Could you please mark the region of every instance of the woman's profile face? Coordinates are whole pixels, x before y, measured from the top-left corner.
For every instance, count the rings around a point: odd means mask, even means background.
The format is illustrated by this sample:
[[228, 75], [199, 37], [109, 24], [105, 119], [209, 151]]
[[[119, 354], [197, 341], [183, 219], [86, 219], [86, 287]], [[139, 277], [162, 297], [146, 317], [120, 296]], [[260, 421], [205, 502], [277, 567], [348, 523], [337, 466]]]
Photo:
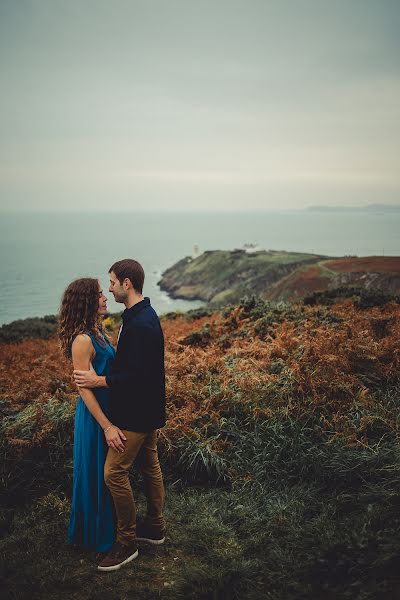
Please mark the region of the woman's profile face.
[[98, 314], [101, 315], [105, 315], [107, 312], [107, 299], [104, 294], [102, 289], [99, 285], [99, 301]]

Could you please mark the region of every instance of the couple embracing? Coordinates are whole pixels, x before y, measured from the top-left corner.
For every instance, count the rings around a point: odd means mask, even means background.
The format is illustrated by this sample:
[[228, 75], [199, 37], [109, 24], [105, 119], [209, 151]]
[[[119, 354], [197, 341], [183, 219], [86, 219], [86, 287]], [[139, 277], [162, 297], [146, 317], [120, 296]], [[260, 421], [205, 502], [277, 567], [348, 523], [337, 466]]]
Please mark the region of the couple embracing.
[[[144, 270], [134, 259], [124, 259], [113, 264], [109, 271], [110, 283], [109, 289], [116, 301], [125, 304], [116, 352], [103, 330], [102, 320], [107, 311], [106, 298], [97, 279], [83, 278], [72, 282], [65, 291], [61, 302], [59, 333], [62, 348], [66, 356], [72, 358], [75, 378], [80, 394], [75, 415], [73, 489], [68, 542], [105, 554], [97, 568], [102, 571], [115, 571], [138, 556], [137, 540], [161, 545], [165, 539], [165, 523], [163, 515], [164, 488], [157, 450], [157, 429], [165, 425], [164, 337], [159, 320], [147, 297], [143, 297]], [[148, 512], [141, 522], [136, 523], [136, 509], [129, 478], [129, 469], [134, 462], [143, 475]]]

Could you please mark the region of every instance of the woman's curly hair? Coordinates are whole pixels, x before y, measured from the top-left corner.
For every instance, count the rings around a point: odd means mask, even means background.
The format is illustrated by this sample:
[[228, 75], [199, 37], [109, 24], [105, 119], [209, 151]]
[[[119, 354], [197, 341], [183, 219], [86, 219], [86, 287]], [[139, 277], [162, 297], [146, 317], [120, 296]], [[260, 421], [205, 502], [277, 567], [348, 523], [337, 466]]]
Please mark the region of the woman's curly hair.
[[98, 314], [100, 286], [98, 280], [93, 278], [80, 278], [70, 283], [64, 293], [61, 302], [59, 318], [59, 327], [58, 331], [61, 348], [65, 356], [71, 358], [71, 346], [75, 336], [86, 331], [92, 332], [95, 337], [98, 337], [98, 330], [102, 331], [101, 320]]

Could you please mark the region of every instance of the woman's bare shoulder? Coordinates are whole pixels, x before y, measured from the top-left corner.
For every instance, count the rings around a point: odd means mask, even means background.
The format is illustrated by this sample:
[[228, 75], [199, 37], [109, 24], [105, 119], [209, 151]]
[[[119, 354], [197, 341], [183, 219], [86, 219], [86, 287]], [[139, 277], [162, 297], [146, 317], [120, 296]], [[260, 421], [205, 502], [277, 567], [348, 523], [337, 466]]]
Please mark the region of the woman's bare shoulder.
[[74, 339], [72, 345], [72, 350], [78, 350], [82, 351], [87, 350], [93, 348], [93, 344], [91, 339], [89, 335], [86, 333], [79, 333]]

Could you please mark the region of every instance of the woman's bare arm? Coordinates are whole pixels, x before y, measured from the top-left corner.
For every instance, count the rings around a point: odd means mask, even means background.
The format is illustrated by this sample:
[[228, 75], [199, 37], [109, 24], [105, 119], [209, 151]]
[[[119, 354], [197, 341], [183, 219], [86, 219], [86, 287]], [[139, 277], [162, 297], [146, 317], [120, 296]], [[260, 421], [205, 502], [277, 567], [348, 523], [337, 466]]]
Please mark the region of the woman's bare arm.
[[[105, 434], [108, 445], [116, 450], [123, 451], [124, 447], [123, 442], [126, 438], [120, 429], [114, 426], [103, 412], [94, 394], [91, 389], [77, 386], [82, 399], [90, 412], [103, 430], [107, 430]], [[86, 370], [90, 369], [91, 362], [95, 355], [94, 349], [90, 337], [84, 334], [79, 334], [74, 340], [72, 346], [72, 358], [74, 369]]]

